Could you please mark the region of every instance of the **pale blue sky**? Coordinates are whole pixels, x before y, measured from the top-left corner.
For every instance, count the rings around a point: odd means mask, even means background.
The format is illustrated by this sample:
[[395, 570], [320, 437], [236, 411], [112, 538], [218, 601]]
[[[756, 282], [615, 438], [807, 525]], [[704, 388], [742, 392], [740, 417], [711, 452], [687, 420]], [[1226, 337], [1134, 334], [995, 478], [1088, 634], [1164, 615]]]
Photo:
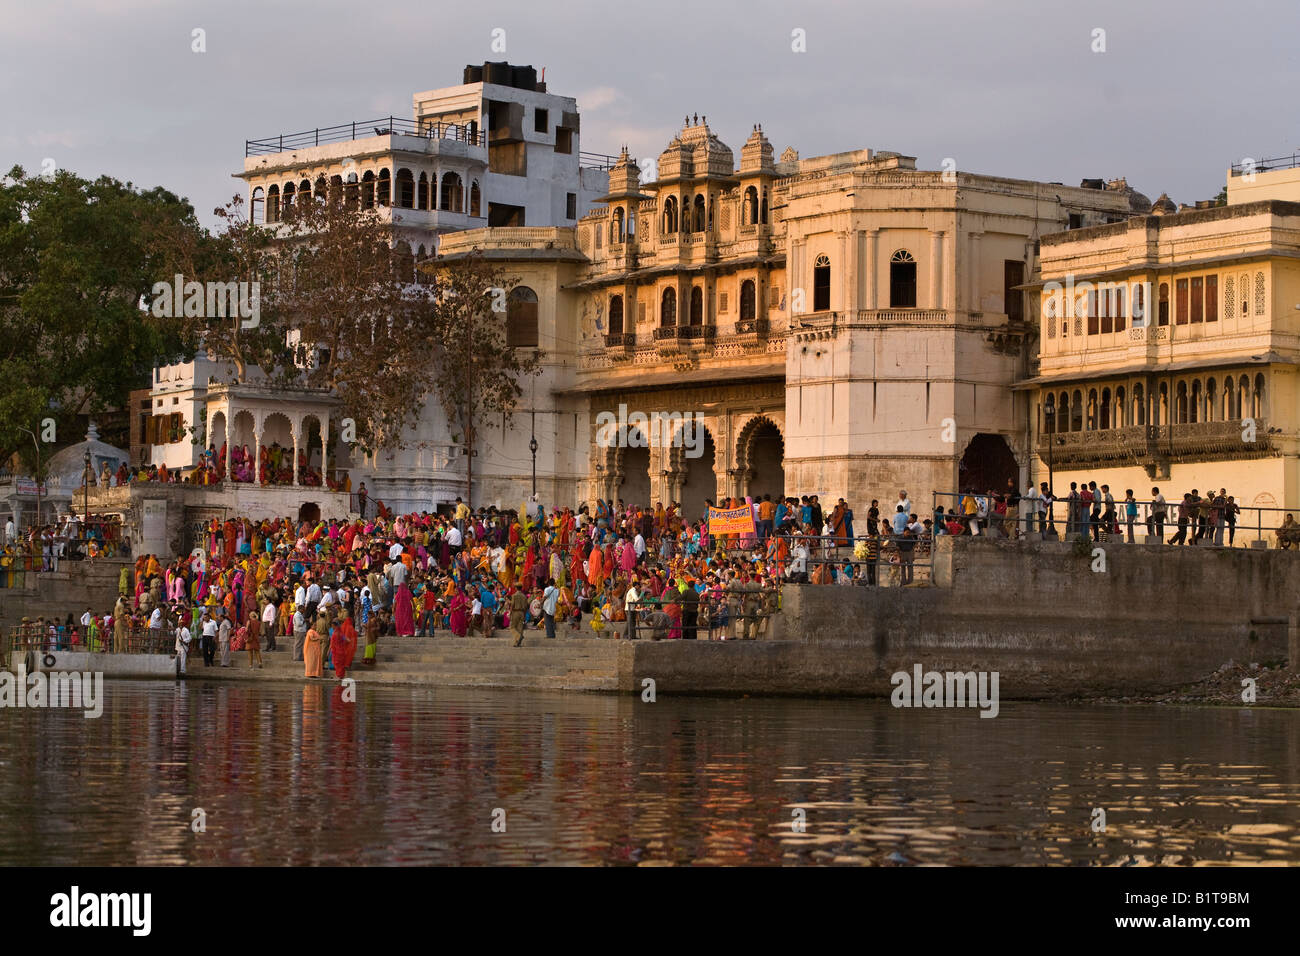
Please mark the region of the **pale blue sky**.
[[[543, 68], [551, 91], [579, 98], [584, 150], [613, 153], [625, 141], [635, 155], [657, 155], [688, 113], [701, 113], [737, 154], [753, 123], [761, 122], [778, 153], [791, 144], [805, 156], [865, 147], [903, 152], [930, 169], [952, 156], [961, 170], [1076, 184], [1082, 177], [1122, 177], [1153, 198], [1164, 190], [1181, 203], [1214, 196], [1232, 161], [1289, 154], [1300, 145], [1295, 122], [1300, 5], [1293, 2], [954, 0], [774, 2], [770, 0], [518, 3], [479, 2], [452, 6], [421, 0], [389, 0], [381, 4], [260, 0], [37, 0], [0, 1], [0, 165], [38, 170], [47, 158], [84, 176], [106, 173], [146, 186], [161, 184], [192, 199], [203, 218], [236, 191], [244, 140], [390, 114], [409, 116], [412, 92], [457, 84], [467, 63], [499, 58]], [[506, 55], [490, 50], [492, 29], [506, 29]], [[191, 30], [205, 29], [207, 53], [191, 52]], [[791, 52], [791, 31], [806, 30], [807, 53]], [[1091, 52], [1095, 28], [1106, 30], [1106, 53]]]

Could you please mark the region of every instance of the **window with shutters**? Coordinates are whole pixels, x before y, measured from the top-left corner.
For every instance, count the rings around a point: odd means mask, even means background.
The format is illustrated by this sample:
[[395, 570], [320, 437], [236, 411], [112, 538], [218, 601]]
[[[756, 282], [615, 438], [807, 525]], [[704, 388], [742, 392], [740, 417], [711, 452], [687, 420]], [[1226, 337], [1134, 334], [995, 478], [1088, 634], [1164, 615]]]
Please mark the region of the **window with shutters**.
[[719, 310], [721, 313], [725, 313], [729, 311], [729, 294], [723, 291], [720, 295], [720, 301]]
[[780, 305], [781, 297], [781, 290], [779, 286], [769, 286], [769, 308], [776, 308]]
[[1242, 317], [1249, 316], [1250, 290], [1249, 274], [1241, 274], [1239, 278], [1238, 294], [1240, 305], [1240, 313]]
[[1117, 333], [1126, 330], [1126, 315], [1125, 288], [1122, 286], [1114, 291], [1114, 328]]
[[1235, 285], [1233, 276], [1226, 276], [1224, 286], [1224, 311], [1225, 317], [1231, 317], [1235, 315]]
[[1205, 322], [1214, 322], [1218, 321], [1218, 277], [1216, 273], [1205, 277]]
[[1193, 277], [1190, 281], [1190, 323], [1201, 323], [1204, 318], [1203, 310], [1204, 282], [1202, 277]]
[[1188, 323], [1189, 303], [1189, 280], [1184, 278], [1176, 280], [1175, 293], [1176, 309], [1175, 324], [1182, 325]]
[[1169, 294], [1169, 288], [1167, 283], [1161, 283], [1158, 292], [1158, 326], [1169, 326], [1169, 313], [1170, 309]]
[[1100, 330], [1099, 323], [1100, 314], [1099, 313], [1098, 292], [1094, 290], [1087, 293], [1086, 297], [1083, 301], [1083, 306], [1086, 311], [1088, 335], [1098, 335]]
[[511, 348], [538, 348], [538, 299], [536, 294], [530, 287], [518, 286], [511, 290], [507, 304], [506, 329], [506, 345]]
[[754, 319], [756, 315], [756, 303], [755, 284], [753, 280], [747, 279], [741, 283], [739, 313], [740, 320]]
[[899, 249], [892, 254], [890, 262], [890, 308], [915, 308], [917, 299], [917, 264], [914, 258], [908, 251]]
[[828, 311], [830, 307], [831, 275], [830, 260], [826, 255], [820, 255], [815, 261], [813, 272], [814, 299], [813, 308], [814, 312]]

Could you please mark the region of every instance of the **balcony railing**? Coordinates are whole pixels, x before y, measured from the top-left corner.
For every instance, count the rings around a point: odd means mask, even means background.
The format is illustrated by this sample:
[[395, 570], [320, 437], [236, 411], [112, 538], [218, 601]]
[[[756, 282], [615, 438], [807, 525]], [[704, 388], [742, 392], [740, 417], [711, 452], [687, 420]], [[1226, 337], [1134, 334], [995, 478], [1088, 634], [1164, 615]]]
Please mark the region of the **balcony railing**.
[[1259, 417], [1251, 430], [1244, 428], [1241, 420], [1136, 426], [1040, 434], [1037, 450], [1039, 458], [1057, 465], [1091, 464], [1106, 461], [1128, 461], [1139, 465], [1159, 461], [1207, 460], [1220, 458], [1258, 457], [1273, 453], [1275, 445], [1265, 420]]
[[738, 335], [767, 335], [770, 331], [770, 320], [766, 318], [749, 318], [738, 320], [735, 324], [735, 333]]
[[377, 119], [359, 121], [256, 140], [246, 141], [246, 157], [279, 153], [284, 151], [375, 136], [394, 135], [407, 135], [433, 139], [447, 139], [472, 145], [485, 145], [485, 133], [481, 130], [471, 131], [466, 125], [429, 122], [417, 123], [413, 121], [390, 116]]
[[636, 343], [636, 337], [635, 333], [624, 332], [622, 333], [610, 333], [605, 335], [605, 344], [607, 348], [614, 349], [630, 349], [635, 347]]
[[685, 325], [683, 326], [662, 326], [654, 329], [654, 338], [655, 342], [668, 341], [700, 341], [713, 339], [716, 335], [716, 326], [710, 325]]

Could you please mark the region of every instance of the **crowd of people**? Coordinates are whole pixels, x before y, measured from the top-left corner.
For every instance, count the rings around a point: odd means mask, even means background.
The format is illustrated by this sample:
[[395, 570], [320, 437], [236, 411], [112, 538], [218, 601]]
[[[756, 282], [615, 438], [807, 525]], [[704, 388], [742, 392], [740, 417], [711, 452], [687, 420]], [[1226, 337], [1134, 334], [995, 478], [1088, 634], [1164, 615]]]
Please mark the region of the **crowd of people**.
[[131, 545], [123, 532], [120, 519], [115, 516], [91, 515], [85, 518], [70, 513], [55, 523], [33, 525], [19, 533], [11, 516], [5, 520], [3, 546], [0, 550], [0, 587], [14, 587], [19, 583], [18, 576], [26, 572], [57, 571], [60, 561], [78, 560], [129, 555]]
[[[192, 467], [178, 468], [141, 463], [137, 468], [122, 462], [115, 472], [105, 461], [98, 478], [99, 487], [121, 487], [134, 483], [155, 482], [211, 485], [227, 480], [227, 459], [229, 459], [229, 480], [238, 483], [258, 483], [266, 485], [292, 485], [294, 480], [293, 451], [276, 443], [261, 446], [256, 456], [247, 444], [228, 448], [224, 442], [219, 448], [212, 444], [199, 455], [197, 463]], [[331, 491], [351, 492], [351, 482], [349, 474], [323, 474], [320, 468], [309, 464], [307, 452], [301, 449], [298, 453], [298, 484], [303, 487], [325, 487]]]
[[[652, 639], [756, 639], [764, 634], [779, 606], [782, 583], [880, 585], [884, 568], [899, 587], [913, 583], [917, 561], [940, 535], [1020, 536], [1038, 531], [1101, 540], [1124, 533], [1131, 542], [1138, 524], [1157, 537], [1176, 525], [1171, 544], [1233, 544], [1240, 508], [1226, 490], [1203, 496], [1194, 490], [1172, 507], [1155, 486], [1150, 500], [1140, 503], [1129, 488], [1118, 501], [1107, 485], [1071, 483], [1069, 494], [1057, 501], [1046, 483], [1019, 494], [1010, 481], [1004, 492], [970, 490], [923, 519], [904, 489], [885, 507], [873, 498], [856, 535], [854, 511], [842, 497], [828, 510], [816, 496], [723, 500], [717, 507], [734, 512], [752, 508], [753, 525], [740, 533], [711, 535], [707, 518], [687, 519], [676, 504], [651, 508], [607, 501], [547, 511], [534, 501], [515, 510], [469, 509], [459, 498], [452, 512], [394, 515], [380, 505], [378, 517], [319, 521], [210, 519], [194, 552], [168, 563], [146, 554], [120, 572], [118, 601], [110, 613], [86, 611], [79, 620], [23, 622], [29, 632], [53, 647], [85, 645], [97, 650], [176, 651], [182, 670], [196, 641], [205, 666], [232, 666], [232, 654], [247, 653], [248, 668], [263, 667], [261, 652], [284, 644], [309, 677], [346, 675], [360, 646], [362, 667], [374, 667], [381, 638], [506, 634], [517, 647], [530, 629], [552, 639], [561, 633]], [[120, 530], [99, 522], [94, 536], [109, 547], [120, 541]], [[1278, 537], [1300, 545], [1300, 528], [1289, 515]]]

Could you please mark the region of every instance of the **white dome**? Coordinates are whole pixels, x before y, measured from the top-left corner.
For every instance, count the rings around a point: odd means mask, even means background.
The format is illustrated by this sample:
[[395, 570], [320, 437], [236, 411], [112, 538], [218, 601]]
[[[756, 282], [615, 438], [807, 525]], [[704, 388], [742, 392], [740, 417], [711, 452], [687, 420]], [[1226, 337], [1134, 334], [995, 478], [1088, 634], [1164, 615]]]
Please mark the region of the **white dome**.
[[56, 452], [50, 459], [47, 473], [49, 479], [59, 478], [63, 490], [82, 486], [85, 470], [85, 452], [90, 451], [93, 472], [96, 482], [105, 462], [109, 464], [111, 470], [115, 472], [120, 465], [129, 461], [128, 452], [99, 440], [96, 426], [92, 420], [89, 424], [85, 440]]

